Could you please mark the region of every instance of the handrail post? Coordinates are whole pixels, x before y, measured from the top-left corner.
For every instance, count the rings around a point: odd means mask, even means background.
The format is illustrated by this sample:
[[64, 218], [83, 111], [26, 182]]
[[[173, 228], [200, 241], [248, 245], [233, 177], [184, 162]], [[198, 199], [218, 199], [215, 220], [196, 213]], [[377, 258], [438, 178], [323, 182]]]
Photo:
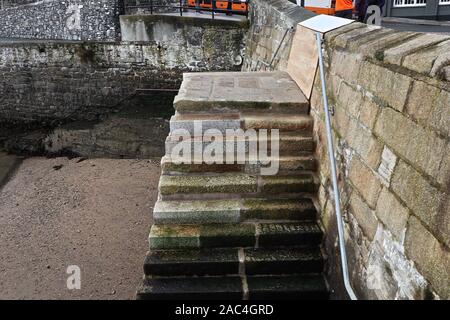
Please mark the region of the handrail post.
[[183, 16], [183, 9], [182, 0], [180, 0], [180, 16]]
[[344, 229], [340, 205], [340, 197], [337, 180], [336, 165], [336, 160], [335, 160], [331, 126], [330, 115], [330, 111], [329, 111], [323, 63], [321, 34], [317, 31], [316, 36], [317, 47], [318, 53], [320, 74], [325, 118], [327, 137], [328, 154], [331, 170], [333, 188], [335, 204], [335, 208], [338, 232], [338, 236], [341, 260], [341, 265], [345, 287], [349, 296], [353, 300], [358, 300], [351, 286], [349, 277], [348, 266], [344, 235]]

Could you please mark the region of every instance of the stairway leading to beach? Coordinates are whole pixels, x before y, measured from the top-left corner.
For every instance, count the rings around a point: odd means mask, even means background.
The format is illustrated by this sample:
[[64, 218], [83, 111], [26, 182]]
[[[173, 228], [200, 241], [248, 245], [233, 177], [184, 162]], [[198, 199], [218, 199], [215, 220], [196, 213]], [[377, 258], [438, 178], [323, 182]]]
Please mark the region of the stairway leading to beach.
[[[171, 131], [166, 141], [166, 154], [162, 160], [162, 173], [159, 185], [159, 199], [155, 205], [153, 214], [154, 222], [149, 235], [150, 249], [144, 263], [144, 280], [137, 293], [137, 299], [322, 299], [328, 298], [328, 291], [322, 274], [323, 260], [320, 248], [323, 233], [316, 221], [316, 210], [312, 200], [317, 192], [316, 161], [313, 156], [314, 142], [312, 137], [313, 121], [308, 114], [309, 102], [286, 72], [262, 72], [258, 73], [185, 73], [180, 91], [174, 102], [176, 113], [170, 121]], [[177, 156], [181, 140], [190, 151], [204, 151], [212, 141], [228, 150], [226, 136], [220, 138], [219, 133], [225, 134], [228, 129], [261, 132], [260, 129], [279, 129], [279, 140], [274, 134], [238, 137], [232, 144], [246, 156], [246, 160], [231, 164], [215, 163], [209, 164], [203, 159], [187, 163], [177, 163]], [[269, 153], [267, 164], [252, 152], [252, 146], [274, 148], [278, 145], [279, 153]], [[279, 169], [273, 174], [264, 173], [276, 162]]]

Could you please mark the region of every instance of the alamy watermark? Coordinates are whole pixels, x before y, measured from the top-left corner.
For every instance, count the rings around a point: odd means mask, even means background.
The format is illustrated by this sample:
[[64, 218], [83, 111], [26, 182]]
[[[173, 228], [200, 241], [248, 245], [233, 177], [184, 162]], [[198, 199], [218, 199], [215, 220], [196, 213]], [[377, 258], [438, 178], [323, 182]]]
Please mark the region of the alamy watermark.
[[241, 164], [259, 165], [261, 175], [274, 175], [278, 173], [279, 169], [279, 144], [280, 138], [278, 129], [258, 129], [260, 130], [250, 129], [246, 130], [240, 129], [224, 129], [224, 132], [216, 128], [211, 128], [203, 131], [202, 121], [193, 121], [193, 135], [188, 129], [176, 129], [171, 132], [171, 137], [176, 140], [174, 145], [170, 153], [171, 161], [175, 164]]
[[81, 288], [81, 270], [79, 266], [75, 265], [69, 265], [67, 268], [66, 273], [70, 275], [69, 276], [66, 281], [67, 289], [72, 290], [80, 290]]

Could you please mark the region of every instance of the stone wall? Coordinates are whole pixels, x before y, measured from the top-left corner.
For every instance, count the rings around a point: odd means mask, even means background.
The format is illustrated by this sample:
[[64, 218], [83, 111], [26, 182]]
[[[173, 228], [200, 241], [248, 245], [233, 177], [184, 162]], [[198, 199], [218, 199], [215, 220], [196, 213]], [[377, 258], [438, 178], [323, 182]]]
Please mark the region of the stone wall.
[[[243, 71], [286, 69], [287, 62], [289, 55], [289, 50], [291, 45], [293, 32], [299, 22], [314, 16], [314, 14], [301, 8], [294, 4], [286, 0], [252, 0], [249, 13], [250, 25], [247, 42], [245, 59], [243, 67]], [[272, 68], [270, 68], [263, 63], [270, 64], [273, 58]], [[275, 54], [279, 47], [278, 54]]]
[[[354, 23], [326, 34], [325, 39], [325, 58], [329, 101], [335, 111], [332, 121], [338, 167], [347, 246], [352, 283], [360, 299], [411, 299], [450, 298], [450, 119], [450, 36], [396, 31]], [[342, 283], [336, 227], [319, 76], [316, 73], [311, 102], [311, 114], [315, 120], [315, 136], [319, 166], [320, 189], [317, 202], [326, 236], [324, 248], [328, 256], [327, 272], [334, 299], [347, 297]], [[267, 61], [283, 29], [290, 23], [304, 20], [305, 13], [283, 0], [266, 1], [254, 0], [251, 17], [252, 26], [248, 41], [248, 52], [244, 69], [249, 70], [259, 58]], [[286, 70], [290, 49], [288, 46], [279, 57], [274, 69]]]
[[[352, 282], [360, 298], [383, 299], [407, 299], [450, 298], [450, 130], [450, 87], [449, 66], [450, 36], [397, 32], [392, 30], [368, 27], [357, 22], [326, 34], [326, 64], [329, 100], [335, 111], [332, 121], [339, 168], [339, 180], [346, 223], [347, 245]], [[319, 205], [322, 210], [321, 218], [327, 234], [326, 247], [331, 259], [330, 269], [339, 270], [333, 206], [319, 78], [317, 74], [311, 102], [311, 113], [315, 119], [315, 133], [318, 144], [317, 153], [320, 164], [320, 180]]]
[[52, 39], [69, 40], [96, 40], [105, 41], [116, 40], [120, 38], [119, 15], [122, 9], [121, 0], [99, 0], [95, 1], [79, 0], [62, 1], [57, 0], [25, 1], [6, 1], [4, 10], [0, 10], [0, 38]]
[[[69, 118], [73, 120], [90, 119], [117, 107], [126, 102], [136, 89], [155, 88], [169, 88], [178, 89], [183, 73], [189, 71], [235, 71], [240, 69], [242, 60], [240, 57], [245, 30], [240, 24], [232, 28], [228, 25], [224, 28], [217, 24], [207, 30], [183, 27], [183, 32], [158, 33], [159, 41], [152, 41], [135, 43], [47, 41], [0, 43], [0, 121], [19, 121], [23, 122], [60, 120]], [[173, 37], [174, 33], [178, 35], [177, 42]]]

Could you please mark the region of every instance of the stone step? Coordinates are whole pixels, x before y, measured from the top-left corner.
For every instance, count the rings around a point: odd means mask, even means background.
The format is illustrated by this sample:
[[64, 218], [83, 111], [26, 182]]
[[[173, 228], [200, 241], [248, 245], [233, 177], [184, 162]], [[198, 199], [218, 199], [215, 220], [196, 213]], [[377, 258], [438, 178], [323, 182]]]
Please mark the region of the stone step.
[[164, 199], [180, 199], [193, 200], [197, 198], [204, 199], [207, 197], [197, 197], [200, 195], [213, 195], [222, 198], [231, 197], [238, 194], [242, 197], [250, 197], [253, 195], [271, 195], [291, 193], [306, 193], [315, 192], [319, 186], [312, 172], [285, 176], [260, 176], [248, 174], [235, 173], [231, 174], [226, 174], [198, 175], [162, 175], [160, 179], [159, 186], [160, 195]]
[[[174, 151], [175, 154], [180, 153], [181, 147], [191, 151], [191, 156], [194, 151], [203, 153], [206, 147], [211, 145], [211, 141], [215, 142], [220, 141], [220, 144], [224, 152], [229, 149], [235, 152], [238, 150], [244, 150], [248, 152], [250, 148], [255, 149], [265, 148], [270, 152], [271, 148], [275, 141], [275, 137], [264, 137], [260, 136], [256, 137], [251, 136], [247, 138], [241, 135], [237, 138], [222, 136], [201, 135], [195, 137], [170, 134], [166, 139], [165, 146], [166, 155], [171, 155]], [[283, 156], [292, 156], [308, 154], [312, 153], [314, 149], [314, 142], [311, 135], [306, 136], [299, 132], [300, 133], [294, 131], [290, 132], [280, 133], [278, 141], [278, 146], [279, 154]], [[231, 146], [227, 146], [227, 141], [233, 141]], [[177, 145], [177, 150], [173, 150]]]
[[198, 200], [168, 201], [158, 200], [155, 205], [153, 212], [153, 220], [155, 224], [187, 224], [210, 223], [236, 223], [248, 221], [306, 221], [315, 219], [316, 211], [312, 200], [307, 198], [301, 199], [275, 199], [271, 200], [263, 199], [241, 199], [219, 200]]
[[[250, 158], [246, 158], [245, 164], [231, 163], [217, 163], [209, 164], [204, 162], [200, 163], [175, 163], [181, 160], [173, 161], [171, 157], [167, 156], [164, 156], [161, 161], [162, 174], [189, 173], [215, 173], [236, 172], [260, 175], [259, 174], [263, 173], [262, 168], [267, 168], [275, 164], [271, 157], [265, 160], [264, 164], [257, 160]], [[277, 157], [278, 165], [277, 164], [278, 170], [277, 174], [299, 173], [303, 171], [315, 171], [317, 167], [317, 162], [313, 155], [309, 154], [310, 155], [294, 156], [285, 156]]]
[[212, 300], [266, 299], [293, 299], [297, 300], [302, 299], [328, 299], [329, 295], [327, 289], [323, 276], [318, 274], [306, 274], [304, 275], [250, 276], [246, 277], [245, 282], [240, 276], [197, 277], [165, 278], [145, 278], [137, 293], [137, 299], [164, 300], [191, 300], [195, 299]]
[[210, 112], [229, 112], [245, 110], [255, 110], [297, 113], [307, 113], [309, 109], [309, 102], [297, 85], [287, 72], [231, 72], [209, 73], [185, 73], [183, 76], [183, 81], [178, 94], [175, 98], [174, 103], [174, 108], [180, 112], [194, 112], [205, 111]]
[[[304, 114], [287, 114], [265, 113], [254, 113], [213, 114], [182, 114], [178, 113], [170, 118], [170, 132], [174, 135], [181, 135], [200, 136], [209, 130], [214, 130], [223, 134], [227, 134], [227, 130], [250, 129], [277, 129], [282, 133], [295, 132], [304, 136], [311, 136], [313, 127], [313, 120], [311, 116]], [[235, 133], [228, 131], [229, 134]]]
[[251, 247], [256, 248], [263, 247], [286, 246], [314, 246], [319, 244], [322, 238], [322, 233], [318, 225], [313, 222], [281, 222], [279, 223], [256, 223], [222, 224], [186, 225], [153, 225], [150, 231], [149, 240], [150, 250], [184, 249], [188, 249], [222, 247]]
[[321, 272], [323, 268], [323, 261], [319, 247], [310, 248], [294, 247], [281, 247], [279, 248], [239, 249], [240, 248], [216, 248], [207, 250], [177, 250], [153, 251], [148, 253], [144, 265], [144, 272], [146, 276], [183, 276], [226, 275], [238, 275], [240, 271], [245, 270], [246, 275], [277, 274], [295, 274]]

